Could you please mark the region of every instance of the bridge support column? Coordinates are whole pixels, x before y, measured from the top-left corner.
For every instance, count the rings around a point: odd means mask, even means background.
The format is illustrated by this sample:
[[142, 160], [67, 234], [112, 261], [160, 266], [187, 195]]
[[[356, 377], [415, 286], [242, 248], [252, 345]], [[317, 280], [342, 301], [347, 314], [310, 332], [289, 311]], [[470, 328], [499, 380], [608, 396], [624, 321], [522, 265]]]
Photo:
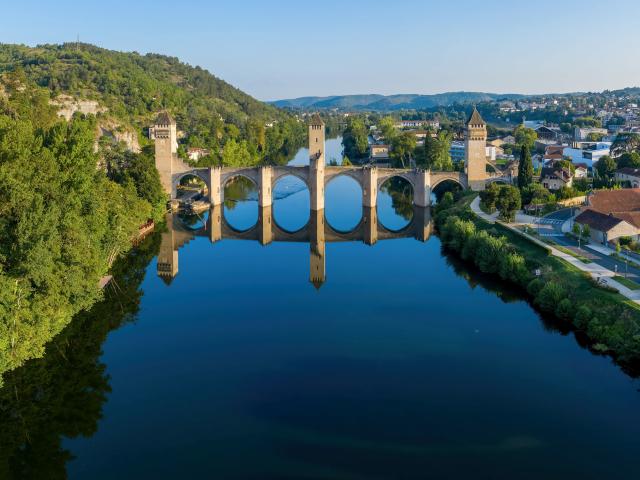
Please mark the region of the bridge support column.
[[214, 243], [222, 239], [222, 211], [223, 207], [221, 203], [216, 204], [212, 203], [210, 208], [208, 221], [207, 222], [207, 227], [209, 235], [210, 242]]
[[312, 209], [310, 213], [309, 229], [310, 239], [310, 281], [316, 289], [319, 289], [325, 281], [326, 277], [325, 248], [325, 239], [324, 210], [314, 210]]
[[376, 167], [371, 167], [363, 169], [363, 186], [362, 190], [363, 196], [363, 202], [362, 200], [363, 207], [377, 207], [377, 183], [378, 173]]
[[273, 172], [271, 166], [264, 166], [259, 169], [259, 206], [261, 207], [272, 206], [272, 184]]
[[272, 210], [272, 205], [259, 207], [258, 232], [258, 238], [262, 246], [270, 244], [273, 240]]
[[414, 182], [414, 205], [421, 207], [429, 207], [431, 204], [431, 175], [429, 170], [417, 169], [414, 174], [415, 181]]
[[363, 222], [364, 226], [363, 237], [364, 243], [368, 245], [373, 245], [377, 242], [378, 236], [378, 231], [377, 210], [375, 206], [363, 206]]
[[324, 210], [325, 167], [324, 162], [324, 155], [319, 158], [310, 158], [309, 175], [309, 185], [311, 210], [314, 211]]
[[415, 228], [414, 233], [415, 238], [420, 241], [425, 242], [430, 238], [432, 230], [432, 224], [431, 209], [428, 207], [413, 206], [413, 218]]
[[212, 206], [215, 205], [221, 205], [222, 203], [221, 171], [221, 167], [211, 167], [208, 171], [209, 200]]

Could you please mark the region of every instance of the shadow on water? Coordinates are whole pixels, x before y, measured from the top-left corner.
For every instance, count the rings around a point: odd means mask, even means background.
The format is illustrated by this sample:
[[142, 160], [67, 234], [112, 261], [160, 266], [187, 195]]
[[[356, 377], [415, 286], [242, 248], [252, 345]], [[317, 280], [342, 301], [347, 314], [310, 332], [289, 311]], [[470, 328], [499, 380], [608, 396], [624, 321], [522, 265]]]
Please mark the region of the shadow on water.
[[[473, 264], [463, 260], [443, 247], [441, 252], [447, 264], [452, 267], [455, 273], [466, 281], [473, 290], [478, 287], [495, 295], [505, 303], [526, 302], [537, 315], [543, 327], [546, 331], [567, 336], [572, 334], [577, 344], [581, 347], [589, 350], [593, 355], [611, 358], [608, 354], [598, 351], [593, 348], [594, 343], [583, 333], [567, 322], [559, 319], [553, 315], [540, 311], [532, 301], [528, 293], [519, 287], [503, 280], [493, 275], [482, 272]], [[612, 357], [613, 362], [625, 373], [632, 378], [640, 378], [640, 362], [623, 363]]]
[[63, 438], [90, 437], [97, 432], [103, 406], [111, 390], [105, 364], [100, 361], [102, 346], [110, 332], [135, 319], [143, 293], [140, 289], [148, 265], [159, 250], [160, 235], [154, 234], [147, 238], [123, 260], [116, 262], [113, 268], [114, 281], [107, 287], [104, 300], [88, 311], [78, 314], [64, 331], [47, 344], [45, 357], [28, 361], [24, 366], [4, 375], [4, 385], [0, 392], [0, 479], [66, 479], [67, 464], [74, 456], [62, 446]]

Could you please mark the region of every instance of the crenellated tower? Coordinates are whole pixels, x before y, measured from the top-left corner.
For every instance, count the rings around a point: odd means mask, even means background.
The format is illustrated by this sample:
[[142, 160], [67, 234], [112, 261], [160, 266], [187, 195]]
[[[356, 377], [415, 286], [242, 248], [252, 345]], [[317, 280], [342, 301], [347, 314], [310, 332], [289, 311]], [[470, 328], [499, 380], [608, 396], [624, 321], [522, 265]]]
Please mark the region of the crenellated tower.
[[474, 105], [473, 111], [467, 121], [465, 129], [465, 171], [467, 175], [469, 188], [475, 191], [484, 190], [487, 176], [486, 169], [486, 155], [487, 125]]
[[165, 193], [172, 194], [172, 182], [174, 157], [177, 156], [177, 129], [175, 121], [167, 111], [163, 111], [157, 117], [153, 127], [151, 136], [155, 141], [155, 159], [156, 167], [160, 175], [160, 179]]

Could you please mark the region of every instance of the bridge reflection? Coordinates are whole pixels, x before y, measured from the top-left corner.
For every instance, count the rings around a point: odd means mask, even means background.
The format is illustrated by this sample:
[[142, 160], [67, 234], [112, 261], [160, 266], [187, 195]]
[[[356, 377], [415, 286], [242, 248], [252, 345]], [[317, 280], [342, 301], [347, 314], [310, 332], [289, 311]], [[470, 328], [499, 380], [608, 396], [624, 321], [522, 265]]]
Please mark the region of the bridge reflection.
[[275, 222], [271, 205], [259, 207], [259, 219], [253, 227], [243, 231], [236, 230], [225, 219], [223, 205], [213, 205], [205, 224], [197, 228], [191, 228], [175, 213], [166, 214], [167, 230], [162, 233], [161, 244], [157, 262], [157, 274], [169, 285], [178, 272], [178, 250], [196, 237], [206, 237], [213, 243], [223, 240], [253, 240], [265, 245], [275, 242], [305, 242], [310, 244], [310, 269], [309, 280], [318, 289], [326, 280], [325, 261], [325, 243], [361, 241], [368, 245], [374, 245], [377, 241], [404, 238], [414, 238], [425, 243], [430, 237], [432, 228], [431, 209], [426, 207], [413, 206], [413, 217], [405, 227], [396, 231], [388, 229], [378, 221], [376, 207], [363, 207], [362, 217], [357, 226], [349, 231], [340, 231], [333, 228], [326, 220], [323, 210], [311, 210], [308, 223], [302, 228], [293, 232], [283, 229]]

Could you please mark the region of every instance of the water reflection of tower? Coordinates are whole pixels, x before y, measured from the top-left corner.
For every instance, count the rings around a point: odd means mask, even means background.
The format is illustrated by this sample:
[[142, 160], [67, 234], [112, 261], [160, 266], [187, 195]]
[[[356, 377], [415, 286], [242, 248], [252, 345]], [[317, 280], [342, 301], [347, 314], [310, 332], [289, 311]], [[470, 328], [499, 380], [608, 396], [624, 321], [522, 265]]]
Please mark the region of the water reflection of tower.
[[326, 277], [325, 264], [325, 239], [324, 216], [324, 210], [312, 210], [310, 213], [309, 232], [310, 242], [310, 282], [314, 285], [316, 289], [319, 289], [325, 281]]
[[157, 274], [168, 286], [178, 273], [178, 248], [174, 244], [173, 215], [167, 213], [166, 220], [166, 230], [161, 235], [161, 242], [157, 260]]

